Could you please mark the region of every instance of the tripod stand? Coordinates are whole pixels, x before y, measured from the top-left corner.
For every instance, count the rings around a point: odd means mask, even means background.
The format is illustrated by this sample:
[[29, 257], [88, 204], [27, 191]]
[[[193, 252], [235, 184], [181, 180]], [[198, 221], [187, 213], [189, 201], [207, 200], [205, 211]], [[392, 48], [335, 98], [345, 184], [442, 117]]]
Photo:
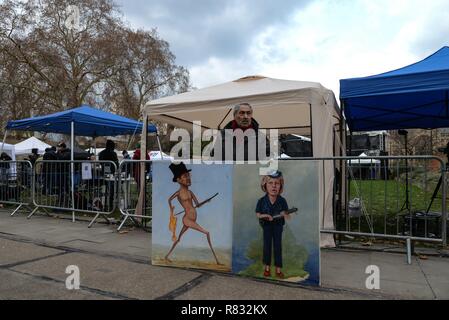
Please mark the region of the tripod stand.
[[[429, 205], [426, 211], [426, 214], [428, 214], [431, 208], [433, 203], [437, 196], [440, 188], [442, 184], [444, 173], [445, 172], [443, 172], [440, 177], [437, 185], [431, 198], [430, 204]], [[446, 168], [446, 172], [448, 171]]]
[[[410, 212], [409, 192], [409, 178], [408, 171], [409, 173], [408, 163], [408, 159], [406, 159], [405, 162], [406, 184], [405, 182], [406, 196], [405, 201], [400, 211], [401, 212], [405, 210], [408, 212]], [[404, 130], [398, 130], [398, 134], [404, 136], [405, 141], [405, 156], [408, 156], [408, 131]]]
[[431, 208], [433, 203], [437, 196], [441, 187], [445, 173], [449, 171], [448, 169], [449, 161], [449, 154], [447, 154], [448, 160], [448, 161], [446, 164], [446, 170], [443, 172], [442, 173], [436, 186], [429, 205], [426, 211], [427, 215], [428, 214]]

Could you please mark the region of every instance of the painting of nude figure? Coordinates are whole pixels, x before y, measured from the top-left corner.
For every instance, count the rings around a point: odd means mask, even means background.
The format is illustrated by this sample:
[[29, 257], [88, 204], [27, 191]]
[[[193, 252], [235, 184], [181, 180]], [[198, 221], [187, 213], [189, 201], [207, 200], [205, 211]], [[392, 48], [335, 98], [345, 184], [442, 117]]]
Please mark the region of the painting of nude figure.
[[163, 161], [153, 162], [153, 182], [152, 195], [153, 199], [152, 252], [152, 264], [156, 265], [213, 270], [227, 272], [231, 272], [232, 242], [232, 222], [233, 216], [232, 193], [232, 180], [233, 170], [232, 165], [216, 165], [173, 163]]

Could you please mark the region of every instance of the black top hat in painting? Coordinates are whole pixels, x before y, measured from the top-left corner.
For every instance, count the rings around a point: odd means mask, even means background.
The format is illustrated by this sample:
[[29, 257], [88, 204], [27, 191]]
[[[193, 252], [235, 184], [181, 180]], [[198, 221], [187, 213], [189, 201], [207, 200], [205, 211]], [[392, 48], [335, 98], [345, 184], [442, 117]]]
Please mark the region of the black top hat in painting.
[[169, 167], [172, 172], [174, 176], [173, 178], [173, 182], [177, 182], [177, 179], [183, 175], [185, 173], [193, 171], [191, 170], [186, 168], [185, 164], [182, 162], [178, 164], [171, 164]]

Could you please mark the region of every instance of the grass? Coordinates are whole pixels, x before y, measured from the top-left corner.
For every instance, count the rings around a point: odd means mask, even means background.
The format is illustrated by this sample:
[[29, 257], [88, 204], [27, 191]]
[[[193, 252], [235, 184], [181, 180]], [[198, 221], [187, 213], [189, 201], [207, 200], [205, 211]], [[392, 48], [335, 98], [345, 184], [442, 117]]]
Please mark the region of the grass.
[[[368, 212], [377, 215], [385, 212], [389, 215], [393, 215], [399, 212], [406, 200], [406, 187], [405, 183], [393, 181], [364, 180], [360, 181], [351, 181], [351, 189], [350, 198], [352, 199], [357, 197], [362, 199]], [[428, 185], [427, 190], [421, 186], [416, 184], [409, 184], [409, 197], [410, 209], [413, 211], [426, 210], [430, 202], [436, 183]], [[439, 195], [432, 204], [431, 211], [442, 211], [441, 189]]]
[[[356, 231], [369, 232], [370, 228], [367, 220], [371, 221], [375, 233], [382, 233], [395, 234], [402, 229], [408, 213], [404, 206], [406, 199], [406, 189], [405, 178], [402, 174], [398, 180], [351, 180], [350, 199], [360, 198], [366, 210], [369, 220], [365, 217], [357, 218], [351, 218], [349, 222], [351, 231]], [[431, 200], [432, 195], [438, 182], [438, 176], [423, 176], [418, 174], [415, 176], [409, 176], [409, 208], [411, 212], [426, 212]], [[441, 187], [439, 193], [434, 201], [430, 210], [433, 212], [442, 212], [442, 198]], [[427, 183], [422, 182], [427, 180]]]

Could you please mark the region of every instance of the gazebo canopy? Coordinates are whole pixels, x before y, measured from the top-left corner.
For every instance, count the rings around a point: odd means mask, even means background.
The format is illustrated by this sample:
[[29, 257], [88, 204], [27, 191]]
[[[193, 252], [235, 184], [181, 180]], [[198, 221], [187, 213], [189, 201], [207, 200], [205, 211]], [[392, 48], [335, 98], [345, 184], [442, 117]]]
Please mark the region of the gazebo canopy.
[[368, 77], [340, 80], [340, 98], [350, 131], [363, 131], [386, 130], [420, 128], [427, 129], [449, 127], [449, 47], [444, 47], [437, 52], [423, 60], [400, 69], [378, 75]]
[[[93, 137], [106, 136], [129, 135], [142, 132], [142, 123], [137, 121], [87, 106], [83, 106], [76, 108], [48, 115], [13, 121], [9, 121], [6, 128], [7, 130], [34, 131], [65, 134], [71, 134], [71, 123], [74, 122], [74, 134], [77, 136], [86, 136]], [[154, 133], [158, 131], [154, 125], [149, 125], [148, 130], [149, 133]]]

